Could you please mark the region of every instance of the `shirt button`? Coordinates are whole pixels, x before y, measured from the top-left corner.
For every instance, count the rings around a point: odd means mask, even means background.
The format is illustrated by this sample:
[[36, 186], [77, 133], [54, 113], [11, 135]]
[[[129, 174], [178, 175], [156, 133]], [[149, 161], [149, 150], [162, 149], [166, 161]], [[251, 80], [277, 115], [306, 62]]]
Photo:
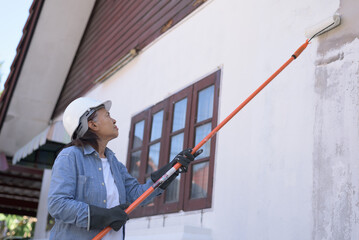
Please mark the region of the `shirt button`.
[[102, 182], [103, 187], [104, 185], [104, 183]]
[[101, 169], [103, 168], [99, 168], [99, 171], [103, 170]]
[[106, 200], [103, 200], [104, 203], [106, 203]]

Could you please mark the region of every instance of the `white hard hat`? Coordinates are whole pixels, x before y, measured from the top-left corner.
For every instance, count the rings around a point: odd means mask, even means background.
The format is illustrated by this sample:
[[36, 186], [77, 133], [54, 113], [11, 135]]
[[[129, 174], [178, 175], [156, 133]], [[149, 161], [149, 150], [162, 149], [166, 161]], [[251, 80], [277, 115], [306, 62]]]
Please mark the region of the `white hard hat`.
[[88, 129], [88, 117], [90, 116], [97, 110], [101, 107], [104, 107], [108, 111], [110, 110], [112, 103], [111, 101], [107, 101], [103, 102], [89, 98], [85, 97], [80, 97], [71, 102], [67, 107], [64, 112], [63, 118], [63, 122], [65, 129], [71, 138], [73, 140], [81, 137], [85, 134]]

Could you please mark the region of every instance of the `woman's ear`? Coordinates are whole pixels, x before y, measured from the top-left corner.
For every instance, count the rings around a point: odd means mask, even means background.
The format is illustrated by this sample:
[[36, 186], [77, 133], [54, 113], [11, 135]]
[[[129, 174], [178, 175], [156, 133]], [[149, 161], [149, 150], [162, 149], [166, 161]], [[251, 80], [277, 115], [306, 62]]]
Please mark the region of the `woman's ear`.
[[96, 131], [98, 128], [98, 124], [95, 122], [91, 120], [89, 121], [88, 122], [88, 126], [91, 130]]

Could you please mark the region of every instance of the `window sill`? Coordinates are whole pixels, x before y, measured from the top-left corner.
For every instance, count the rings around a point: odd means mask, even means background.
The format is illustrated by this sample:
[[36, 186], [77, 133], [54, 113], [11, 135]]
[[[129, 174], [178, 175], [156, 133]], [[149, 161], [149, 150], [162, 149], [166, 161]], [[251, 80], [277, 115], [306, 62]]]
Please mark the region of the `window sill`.
[[136, 230], [134, 229], [130, 230], [126, 230], [126, 240], [154, 240], [152, 239], [161, 240], [169, 240], [167, 239], [176, 240], [212, 240], [212, 234], [210, 229], [190, 226], [170, 226], [172, 227], [156, 228]]

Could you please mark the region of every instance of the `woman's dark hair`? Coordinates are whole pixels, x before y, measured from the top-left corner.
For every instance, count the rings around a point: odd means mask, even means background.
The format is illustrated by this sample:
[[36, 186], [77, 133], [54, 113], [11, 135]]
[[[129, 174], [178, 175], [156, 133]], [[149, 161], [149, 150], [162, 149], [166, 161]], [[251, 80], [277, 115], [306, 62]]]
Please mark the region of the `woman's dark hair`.
[[[99, 138], [89, 127], [87, 131], [82, 137], [78, 138], [77, 138], [63, 148], [66, 148], [72, 146], [84, 147], [87, 145], [91, 145], [97, 152], [98, 150], [98, 140]], [[88, 117], [88, 121], [92, 120], [96, 121], [97, 113], [97, 111], [96, 111]]]

